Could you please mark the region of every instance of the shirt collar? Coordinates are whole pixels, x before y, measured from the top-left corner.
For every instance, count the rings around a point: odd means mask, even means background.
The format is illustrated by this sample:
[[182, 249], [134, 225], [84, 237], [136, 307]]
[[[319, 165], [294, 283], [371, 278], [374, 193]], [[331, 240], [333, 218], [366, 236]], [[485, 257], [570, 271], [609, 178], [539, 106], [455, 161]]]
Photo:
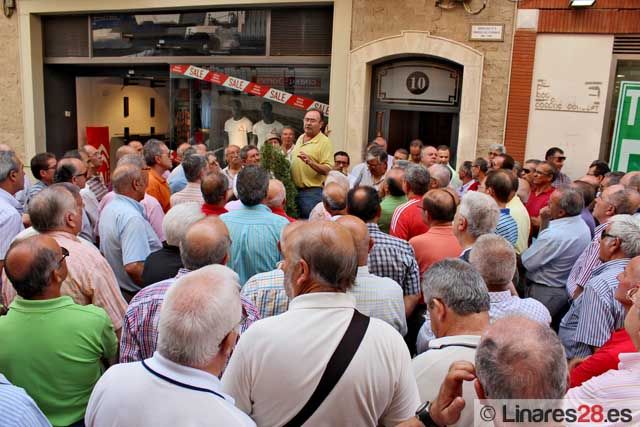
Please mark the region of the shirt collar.
[[150, 172], [151, 174], [154, 178], [162, 183], [165, 183], [166, 181], [166, 180], [163, 176], [159, 174], [152, 168], [151, 167]]
[[369, 270], [368, 265], [363, 265], [365, 266], [358, 266], [357, 269], [357, 276], [366, 276], [370, 274]]
[[300, 295], [291, 300], [289, 306], [289, 311], [293, 310], [306, 309], [344, 308], [350, 308], [355, 309], [355, 298], [349, 294], [338, 292], [317, 292], [313, 293]]
[[28, 300], [18, 296], [12, 301], [10, 308], [19, 310], [32, 312], [45, 311], [49, 311], [66, 307], [74, 304], [74, 302], [70, 296], [62, 296], [57, 298], [42, 300]]
[[44, 234], [55, 239], [55, 238], [59, 238], [65, 240], [70, 240], [75, 242], [82, 243], [81, 242], [77, 235], [64, 231], [51, 231]]
[[20, 209], [21, 208], [21, 204], [15, 198], [15, 197], [5, 190], [1, 188], [0, 189], [0, 199], [4, 199], [6, 201], [13, 207], [16, 209]]
[[511, 295], [511, 292], [507, 290], [508, 291], [490, 292], [489, 291], [490, 301], [490, 302], [494, 303], [507, 301], [511, 299], [512, 299], [513, 295]]
[[4, 375], [0, 373], [0, 384], [11, 385], [12, 385]]
[[608, 261], [602, 264], [596, 268], [592, 271], [591, 277], [593, 277], [610, 268], [614, 267], [619, 266], [623, 268], [629, 263], [630, 259], [628, 258], [622, 258], [620, 259], [616, 259]]
[[271, 209], [265, 205], [261, 203], [253, 206], [249, 206], [242, 204], [241, 203], [241, 207], [237, 210], [253, 210], [267, 212], [272, 213]]
[[121, 194], [115, 193], [115, 199], [121, 200], [129, 204], [134, 207], [143, 215], [144, 215], [144, 208], [141, 203], [127, 196]]
[[508, 208], [501, 208], [500, 211], [503, 214], [508, 214], [506, 215], [510, 214], [510, 209]]
[[449, 224], [445, 225], [440, 225], [430, 226], [428, 233], [438, 234], [445, 235], [452, 235], [452, 224]]
[[480, 341], [481, 335], [455, 335], [453, 336], [447, 336], [435, 339], [429, 341], [429, 349], [440, 349], [444, 347], [453, 346], [462, 346], [477, 347]]
[[551, 220], [549, 223], [549, 228], [554, 228], [559, 227], [563, 225], [567, 225], [573, 223], [577, 221], [582, 221], [582, 219], [580, 215], [575, 215], [577, 216], [572, 216]]
[[174, 278], [176, 280], [182, 277], [191, 272], [191, 270], [184, 268], [179, 268], [178, 272]]
[[628, 369], [637, 370], [637, 368], [640, 368], [640, 352], [636, 352], [632, 353], [620, 353], [618, 357], [619, 357], [619, 369]]
[[211, 390], [223, 396], [225, 400], [229, 401], [230, 403], [235, 404], [234, 399], [230, 396], [222, 391], [222, 383], [216, 376], [202, 370], [178, 364], [164, 357], [156, 350], [152, 357], [145, 360], [146, 364], [157, 373], [176, 381], [189, 385], [197, 387]]

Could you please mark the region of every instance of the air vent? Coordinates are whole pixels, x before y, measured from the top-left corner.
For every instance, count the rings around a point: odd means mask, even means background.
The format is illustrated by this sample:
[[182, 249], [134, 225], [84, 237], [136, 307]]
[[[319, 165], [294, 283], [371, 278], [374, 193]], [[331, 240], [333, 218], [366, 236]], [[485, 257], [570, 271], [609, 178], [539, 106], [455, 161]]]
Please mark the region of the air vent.
[[640, 54], [640, 34], [638, 35], [623, 35], [615, 36], [614, 41], [613, 54]]
[[271, 55], [331, 55], [331, 47], [333, 8], [317, 8], [273, 9], [271, 13]]

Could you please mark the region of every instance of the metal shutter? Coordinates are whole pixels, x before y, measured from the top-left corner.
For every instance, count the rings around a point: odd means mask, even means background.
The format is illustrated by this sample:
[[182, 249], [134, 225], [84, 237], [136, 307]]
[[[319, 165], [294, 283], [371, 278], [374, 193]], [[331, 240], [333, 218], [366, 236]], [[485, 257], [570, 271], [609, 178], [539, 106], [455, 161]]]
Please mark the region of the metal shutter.
[[43, 32], [44, 57], [89, 57], [89, 29], [87, 16], [42, 16]]
[[616, 35], [614, 40], [613, 54], [640, 54], [640, 35]]
[[328, 7], [318, 8], [278, 9], [273, 9], [271, 13], [271, 29], [270, 54], [275, 56], [280, 55], [331, 55], [333, 7]]

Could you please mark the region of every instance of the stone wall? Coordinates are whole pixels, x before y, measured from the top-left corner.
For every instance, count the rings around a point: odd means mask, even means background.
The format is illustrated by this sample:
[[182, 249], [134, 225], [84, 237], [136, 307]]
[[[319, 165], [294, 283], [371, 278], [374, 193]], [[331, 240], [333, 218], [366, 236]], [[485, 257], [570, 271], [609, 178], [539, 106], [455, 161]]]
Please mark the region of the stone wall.
[[[353, 0], [351, 49], [356, 48], [368, 42], [384, 37], [398, 35], [404, 30], [429, 31], [431, 35], [446, 38], [464, 43], [484, 54], [484, 64], [480, 115], [477, 150], [478, 155], [485, 155], [490, 144], [496, 142], [503, 142], [508, 90], [509, 72], [514, 22], [515, 4], [507, 0], [499, 0], [489, 1], [486, 9], [477, 15], [471, 15], [465, 12], [460, 3], [453, 9], [444, 10], [435, 6], [435, 0], [405, 0], [399, 3], [386, 0]], [[486, 24], [505, 24], [504, 42], [474, 42], [468, 41], [471, 23]], [[471, 0], [470, 5], [475, 8], [482, 3], [480, 0]]]
[[20, 67], [18, 21], [17, 12], [9, 19], [0, 13], [0, 44], [3, 50], [0, 56], [0, 143], [6, 143], [15, 149], [20, 157], [24, 158], [23, 120], [22, 97], [20, 78]]

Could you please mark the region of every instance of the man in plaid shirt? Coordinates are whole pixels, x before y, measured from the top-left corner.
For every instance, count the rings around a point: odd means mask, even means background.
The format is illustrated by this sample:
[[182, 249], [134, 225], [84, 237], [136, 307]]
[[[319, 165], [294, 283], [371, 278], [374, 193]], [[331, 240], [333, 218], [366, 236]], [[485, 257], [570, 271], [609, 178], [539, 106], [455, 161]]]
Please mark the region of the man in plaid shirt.
[[[127, 363], [146, 359], [152, 356], [156, 348], [160, 310], [168, 289], [179, 278], [207, 265], [216, 264], [226, 264], [230, 243], [229, 234], [225, 224], [217, 217], [211, 216], [197, 222], [189, 228], [181, 245], [181, 255], [184, 266], [174, 278], [159, 282], [143, 289], [132, 299], [125, 315], [120, 346], [120, 363]], [[248, 299], [242, 296], [243, 320], [241, 327], [241, 333], [245, 331], [252, 323], [260, 318], [256, 308]]]

